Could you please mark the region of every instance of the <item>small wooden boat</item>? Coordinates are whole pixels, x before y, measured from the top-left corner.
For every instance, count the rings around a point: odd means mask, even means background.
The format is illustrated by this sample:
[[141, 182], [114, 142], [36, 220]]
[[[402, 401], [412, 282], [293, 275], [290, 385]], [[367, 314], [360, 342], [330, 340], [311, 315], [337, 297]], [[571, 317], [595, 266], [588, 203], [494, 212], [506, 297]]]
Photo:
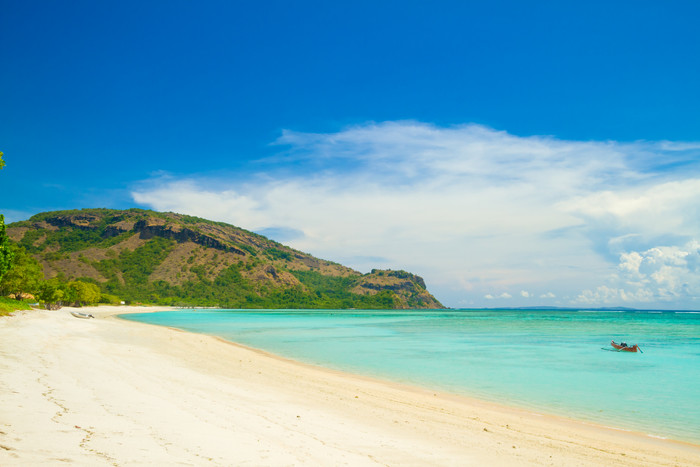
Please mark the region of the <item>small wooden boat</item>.
[[79, 312], [73, 311], [69, 312], [75, 317], [85, 319], [94, 318], [94, 316], [90, 314]]
[[642, 352], [638, 345], [636, 344], [632, 346], [627, 345], [629, 344], [623, 342], [619, 343], [615, 343], [614, 341], [611, 341], [611, 346], [618, 351], [633, 352]]

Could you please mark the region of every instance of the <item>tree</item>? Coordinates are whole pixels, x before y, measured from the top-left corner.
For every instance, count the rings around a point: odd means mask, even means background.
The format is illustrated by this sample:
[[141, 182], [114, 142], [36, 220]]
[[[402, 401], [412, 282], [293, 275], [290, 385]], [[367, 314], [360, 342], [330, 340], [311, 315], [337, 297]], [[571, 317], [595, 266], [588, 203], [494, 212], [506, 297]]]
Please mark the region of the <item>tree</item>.
[[51, 279], [43, 281], [39, 284], [39, 292], [36, 298], [42, 302], [43, 302], [46, 309], [59, 309], [64, 299], [65, 294], [64, 290], [65, 288], [65, 284], [63, 284], [55, 277]]
[[122, 302], [118, 296], [110, 294], [101, 293], [100, 295], [100, 299], [99, 303], [109, 304], [114, 305], [118, 305]]
[[4, 216], [0, 213], [0, 281], [1, 281], [6, 272], [11, 268], [13, 261], [14, 253], [10, 246], [10, 242], [8, 237], [6, 233], [6, 228], [4, 222]]
[[16, 299], [21, 300], [23, 295], [28, 293], [33, 294], [38, 293], [40, 282], [43, 278], [42, 266], [32, 257], [28, 254], [24, 248], [10, 243], [10, 249], [14, 257], [11, 268], [6, 272], [0, 281], [0, 291], [4, 295], [14, 294]]
[[96, 285], [91, 283], [80, 281], [72, 281], [67, 284], [69, 289], [73, 289], [75, 292], [75, 297], [74, 301], [76, 305], [95, 304], [99, 302], [101, 293], [99, 287]]
[[[6, 229], [4, 221], [4, 216], [0, 213], [0, 281], [1, 281], [5, 273], [11, 268], [13, 260], [13, 252], [10, 247], [9, 239], [6, 233]], [[5, 164], [2, 157], [4, 153], [0, 151], [0, 169], [2, 169]]]

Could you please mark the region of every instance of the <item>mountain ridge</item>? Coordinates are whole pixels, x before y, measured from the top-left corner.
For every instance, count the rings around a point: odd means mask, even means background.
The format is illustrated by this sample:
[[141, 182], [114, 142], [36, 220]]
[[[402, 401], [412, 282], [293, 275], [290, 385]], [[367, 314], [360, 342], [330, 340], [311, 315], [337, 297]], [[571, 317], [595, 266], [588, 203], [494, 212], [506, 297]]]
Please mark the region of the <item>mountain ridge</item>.
[[317, 258], [260, 235], [232, 225], [187, 215], [138, 209], [119, 210], [96, 208], [39, 213], [25, 221], [7, 225], [7, 235], [42, 264], [46, 279], [85, 280], [97, 284], [104, 293], [112, 294], [131, 302], [249, 308], [445, 308], [428, 291], [422, 278], [406, 271], [377, 270], [364, 274], [337, 263]]

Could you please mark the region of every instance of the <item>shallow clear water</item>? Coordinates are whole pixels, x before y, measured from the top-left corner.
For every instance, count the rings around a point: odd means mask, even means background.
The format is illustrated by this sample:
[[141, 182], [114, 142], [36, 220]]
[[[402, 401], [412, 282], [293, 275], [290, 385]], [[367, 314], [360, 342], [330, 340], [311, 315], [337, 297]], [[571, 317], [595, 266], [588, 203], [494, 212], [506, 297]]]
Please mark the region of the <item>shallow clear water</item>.
[[[665, 437], [700, 443], [700, 312], [600, 312], [533, 310], [376, 311], [341, 311], [337, 310], [301, 311], [182, 310], [180, 311], [122, 315], [123, 318], [214, 335], [300, 361], [415, 385], [447, 391]], [[639, 344], [644, 353], [604, 351], [611, 339]]]

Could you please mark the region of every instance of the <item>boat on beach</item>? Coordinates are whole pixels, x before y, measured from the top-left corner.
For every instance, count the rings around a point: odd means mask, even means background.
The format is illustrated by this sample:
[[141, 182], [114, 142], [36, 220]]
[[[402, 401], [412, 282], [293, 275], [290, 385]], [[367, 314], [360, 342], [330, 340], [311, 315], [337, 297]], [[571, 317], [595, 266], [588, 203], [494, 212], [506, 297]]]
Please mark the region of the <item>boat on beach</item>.
[[91, 314], [90, 314], [74, 311], [69, 312], [75, 317], [85, 319], [93, 318], [95, 317]]
[[626, 343], [625, 342], [617, 343], [612, 340], [611, 342], [611, 346], [618, 351], [633, 352], [642, 352], [638, 345], [636, 344], [632, 346], [630, 346]]

